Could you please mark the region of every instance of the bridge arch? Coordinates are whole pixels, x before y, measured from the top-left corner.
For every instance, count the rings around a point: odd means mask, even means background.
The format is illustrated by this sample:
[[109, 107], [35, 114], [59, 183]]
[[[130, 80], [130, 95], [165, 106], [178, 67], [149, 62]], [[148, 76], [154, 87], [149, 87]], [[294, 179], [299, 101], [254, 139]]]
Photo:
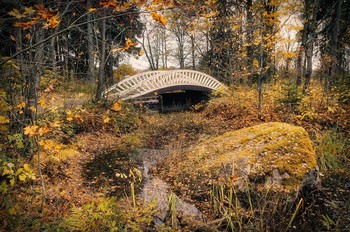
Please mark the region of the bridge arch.
[[223, 85], [223, 84], [211, 76], [201, 72], [192, 70], [160, 70], [156, 71], [148, 71], [124, 78], [124, 79], [107, 89], [103, 92], [103, 96], [107, 98], [126, 100], [144, 96], [151, 95], [156, 92], [158, 93], [175, 90], [195, 90], [207, 92], [217, 89]]

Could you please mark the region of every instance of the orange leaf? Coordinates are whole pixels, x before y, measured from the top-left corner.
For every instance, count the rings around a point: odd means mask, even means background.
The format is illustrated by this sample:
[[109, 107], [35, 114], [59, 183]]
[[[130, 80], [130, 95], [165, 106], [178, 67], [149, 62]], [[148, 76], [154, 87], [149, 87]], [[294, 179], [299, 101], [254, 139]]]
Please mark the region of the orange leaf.
[[156, 12], [152, 12], [151, 14], [150, 12], [150, 16], [156, 21], [162, 23], [160, 24], [166, 25], [167, 21], [167, 19], [161, 15]]
[[44, 26], [44, 28], [54, 28], [58, 26], [60, 22], [59, 17], [59, 15], [57, 14], [55, 15], [47, 18], [47, 22]]
[[45, 8], [46, 7], [42, 4], [36, 4], [34, 5], [36, 9], [37, 8], [39, 10], [44, 10]]
[[40, 136], [41, 136], [51, 131], [46, 125], [45, 127], [43, 127], [39, 128], [38, 133]]
[[138, 44], [137, 43], [136, 41], [135, 43], [129, 38], [128, 38], [125, 44], [124, 50], [126, 51], [130, 49], [132, 47]]
[[101, 0], [99, 4], [105, 8], [110, 8], [108, 7], [117, 8], [117, 5], [115, 1], [111, 0]]
[[116, 102], [115, 102], [111, 108], [111, 110], [116, 111], [121, 111], [122, 109], [122, 105], [121, 107], [120, 101]]
[[15, 25], [17, 27], [21, 27], [25, 29], [27, 29], [31, 28], [38, 22], [39, 18], [38, 17], [34, 17], [36, 18], [32, 18], [30, 21], [24, 22], [16, 22]]

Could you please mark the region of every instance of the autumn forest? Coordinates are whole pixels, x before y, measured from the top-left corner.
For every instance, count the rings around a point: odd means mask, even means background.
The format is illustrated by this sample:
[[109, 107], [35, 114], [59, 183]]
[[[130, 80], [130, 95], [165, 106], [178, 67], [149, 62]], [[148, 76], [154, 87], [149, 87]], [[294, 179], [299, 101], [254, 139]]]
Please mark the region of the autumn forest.
[[54, 1], [0, 0], [0, 231], [350, 231], [350, 225], [350, 0], [92, 0]]

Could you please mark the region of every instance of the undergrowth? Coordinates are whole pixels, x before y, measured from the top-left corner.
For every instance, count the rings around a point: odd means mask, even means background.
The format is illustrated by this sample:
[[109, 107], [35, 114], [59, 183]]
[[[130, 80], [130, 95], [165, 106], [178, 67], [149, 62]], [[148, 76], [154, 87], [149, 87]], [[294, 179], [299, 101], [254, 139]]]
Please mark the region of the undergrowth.
[[[289, 201], [283, 194], [272, 197], [271, 192], [259, 192], [252, 186], [248, 186], [242, 191], [226, 186], [214, 186], [210, 196], [211, 210], [213, 217], [212, 225], [220, 230], [249, 231], [281, 231], [307, 227], [300, 227], [298, 223], [308, 223], [318, 229], [329, 230], [345, 228], [350, 222], [346, 215], [350, 207], [347, 200], [349, 189], [345, 187], [349, 179], [346, 171], [350, 165], [349, 142], [349, 88], [340, 87], [332, 89], [328, 94], [321, 94], [323, 85], [313, 80], [309, 93], [301, 96], [298, 89], [293, 86], [269, 83], [265, 84], [263, 93], [262, 120], [257, 117], [257, 92], [255, 87], [237, 86], [217, 95], [210, 100], [208, 104], [195, 108], [193, 112], [186, 112], [164, 115], [141, 113], [126, 103], [122, 103], [121, 109], [111, 110], [111, 103], [103, 106], [87, 104], [81, 107], [82, 100], [88, 101], [93, 90], [82, 82], [78, 90], [70, 88], [70, 84], [50, 82], [50, 73], [47, 73], [46, 82], [40, 87], [45, 90], [55, 83], [65, 90], [61, 96], [58, 91], [47, 97], [45, 105], [42, 101], [38, 111], [40, 125], [57, 125], [56, 129], [43, 137], [40, 144], [41, 160], [45, 182], [45, 202], [44, 211], [40, 211], [40, 200], [41, 188], [38, 179], [37, 156], [22, 157], [20, 153], [23, 139], [21, 134], [12, 134], [3, 139], [5, 145], [1, 147], [1, 191], [0, 229], [10, 231], [38, 231], [42, 230], [71, 231], [141, 231], [154, 230], [153, 217], [156, 210], [156, 206], [143, 206], [135, 197], [131, 190], [131, 178], [120, 181], [116, 174], [129, 174], [129, 166], [125, 165], [123, 170], [115, 168], [116, 162], [120, 162], [121, 155], [110, 156], [111, 151], [129, 152], [141, 147], [173, 150], [181, 158], [182, 150], [190, 148], [194, 144], [225, 132], [259, 124], [263, 122], [280, 121], [300, 125], [306, 129], [313, 140], [317, 155], [321, 173], [325, 175], [322, 179], [325, 190], [318, 193], [311, 199], [296, 198]], [[176, 209], [172, 208], [171, 223], [158, 227], [158, 230], [169, 231], [182, 229], [176, 218]], [[128, 189], [112, 196], [122, 185]], [[206, 208], [208, 204], [202, 199], [195, 199]], [[104, 138], [113, 141], [109, 144], [104, 144]]]
[[219, 222], [218, 227], [219, 231], [287, 231], [292, 228], [295, 222], [296, 216], [301, 208], [301, 204], [303, 203], [303, 199], [301, 198], [290, 199], [286, 193], [280, 192], [275, 192], [272, 190], [267, 189], [263, 191], [259, 190], [253, 186], [247, 185], [242, 189], [237, 189], [236, 187], [223, 184], [215, 185], [209, 195], [211, 206], [211, 212], [215, 220]]
[[350, 164], [350, 151], [349, 153], [350, 145], [349, 147], [350, 142], [348, 137], [342, 133], [335, 129], [330, 129], [332, 130], [327, 130], [319, 134], [319, 135], [316, 141], [316, 151], [318, 155], [319, 159], [319, 163], [320, 169], [324, 173], [346, 168], [346, 164]]

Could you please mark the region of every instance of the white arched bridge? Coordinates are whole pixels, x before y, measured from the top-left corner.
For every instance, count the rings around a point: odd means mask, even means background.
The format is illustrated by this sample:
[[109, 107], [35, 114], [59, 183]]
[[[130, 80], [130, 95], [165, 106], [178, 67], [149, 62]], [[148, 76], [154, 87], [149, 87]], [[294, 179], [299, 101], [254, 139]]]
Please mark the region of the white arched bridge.
[[192, 70], [162, 70], [160, 71], [148, 71], [127, 77], [104, 91], [103, 96], [107, 98], [126, 100], [146, 96], [153, 96], [156, 94], [160, 94], [177, 90], [194, 90], [208, 92], [215, 90], [224, 85], [214, 78], [204, 73]]

